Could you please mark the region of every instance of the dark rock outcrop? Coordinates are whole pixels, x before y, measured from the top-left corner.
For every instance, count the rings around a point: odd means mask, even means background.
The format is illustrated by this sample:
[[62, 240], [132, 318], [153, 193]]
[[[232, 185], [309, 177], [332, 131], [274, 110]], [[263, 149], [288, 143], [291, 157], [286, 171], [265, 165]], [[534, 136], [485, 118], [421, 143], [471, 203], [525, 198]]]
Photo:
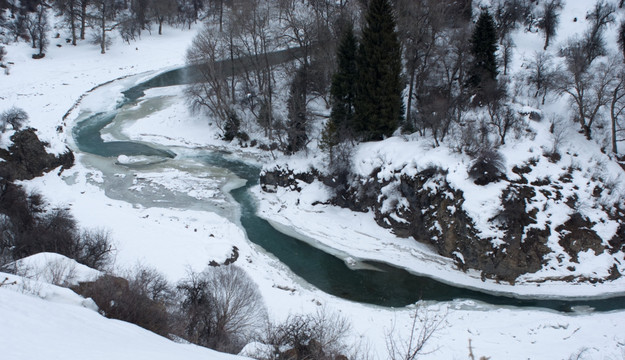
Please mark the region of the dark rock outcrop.
[[[335, 192], [331, 204], [361, 212], [373, 211], [377, 225], [390, 229], [397, 235], [403, 237], [412, 237], [418, 241], [430, 245], [441, 255], [454, 259], [461, 270], [476, 269], [482, 272], [482, 277], [513, 283], [519, 275], [539, 271], [545, 263], [545, 256], [552, 251], [546, 243], [552, 234], [549, 224], [539, 226], [536, 219], [538, 209], [535, 203], [542, 197], [561, 202], [566, 202], [561, 193], [561, 184], [547, 180], [531, 185], [523, 177], [530, 169], [515, 167], [515, 172], [521, 176], [521, 181], [503, 180], [509, 182], [501, 195], [502, 210], [489, 221], [504, 235], [497, 239], [481, 237], [472, 219], [463, 209], [464, 193], [454, 188], [447, 182], [445, 170], [433, 167], [422, 171], [413, 176], [407, 176], [398, 171], [387, 179], [379, 175], [381, 169], [377, 169], [367, 177], [355, 177], [351, 175], [340, 185], [332, 177], [323, 175], [316, 171], [298, 173], [282, 168], [264, 172], [261, 177], [261, 185], [264, 191], [274, 191], [276, 187], [287, 187], [293, 191], [299, 191], [301, 182], [310, 183], [316, 179], [331, 187]], [[560, 237], [560, 243], [573, 261], [578, 261], [577, 253], [591, 249], [598, 255], [605, 250], [601, 239], [592, 229], [593, 223], [575, 213], [570, 219], [556, 229]], [[625, 225], [621, 225], [614, 239], [610, 240], [610, 253], [625, 248]], [[619, 277], [620, 273], [612, 271], [610, 276]], [[580, 279], [571, 276], [571, 281]]]
[[4, 160], [0, 165], [0, 176], [8, 181], [21, 180], [29, 180], [39, 176], [56, 168], [62, 165], [62, 170], [72, 167], [74, 163], [74, 155], [69, 149], [64, 153], [56, 156], [47, 152], [46, 148], [48, 144], [40, 140], [37, 135], [34, 128], [28, 128], [17, 132], [10, 137], [13, 143], [8, 150], [0, 150], [0, 158]]

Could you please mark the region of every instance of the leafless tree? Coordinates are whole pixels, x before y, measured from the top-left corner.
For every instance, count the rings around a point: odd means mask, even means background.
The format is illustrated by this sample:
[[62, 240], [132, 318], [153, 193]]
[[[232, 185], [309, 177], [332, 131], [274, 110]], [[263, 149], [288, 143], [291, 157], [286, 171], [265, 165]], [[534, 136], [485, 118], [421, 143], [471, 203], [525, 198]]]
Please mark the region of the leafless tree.
[[80, 16], [79, 1], [77, 0], [60, 0], [55, 2], [56, 4], [56, 8], [62, 13], [64, 22], [68, 27], [69, 25], [71, 40], [71, 44], [76, 46], [78, 37], [77, 30], [78, 20]]
[[516, 46], [514, 42], [510, 36], [506, 36], [505, 38], [501, 40], [501, 62], [503, 66], [503, 75], [508, 75], [508, 69], [513, 57], [513, 50]]
[[0, 132], [6, 131], [6, 126], [11, 125], [14, 130], [20, 130], [28, 119], [28, 114], [22, 109], [17, 107], [13, 107], [5, 111], [0, 114]]
[[94, 11], [89, 15], [93, 26], [98, 32], [94, 40], [98, 44], [100, 45], [101, 50], [101, 54], [105, 54], [110, 41], [107, 36], [108, 33], [116, 29], [120, 24], [116, 18], [117, 11], [115, 0], [92, 0], [93, 8]]
[[248, 60], [243, 64], [242, 80], [246, 95], [258, 100], [248, 102], [249, 109], [264, 128], [266, 137], [273, 138], [273, 109], [275, 80], [273, 76], [274, 67], [270, 60], [270, 53], [276, 49], [277, 45], [275, 36], [270, 32], [270, 27], [273, 11], [272, 3], [256, 0], [252, 0], [241, 5], [235, 16], [234, 20], [240, 30], [236, 32], [237, 36], [234, 41], [235, 52]]
[[438, 54], [436, 53], [444, 36], [444, 31], [447, 24], [448, 6], [444, 1], [426, 0], [422, 1], [398, 0], [396, 6], [397, 20], [400, 37], [404, 47], [404, 56], [409, 76], [406, 113], [406, 123], [413, 125], [413, 101], [420, 98], [426, 91], [426, 85], [433, 75], [433, 70]]
[[543, 3], [541, 17], [539, 21], [538, 26], [544, 33], [545, 37], [545, 41], [544, 50], [546, 50], [549, 45], [550, 40], [556, 33], [557, 27], [559, 23], [559, 15], [558, 11], [562, 9], [563, 5], [561, 0], [549, 0]]
[[531, 12], [534, 5], [533, 1], [523, 0], [495, 0], [492, 6], [493, 10], [492, 11], [497, 27], [499, 40], [501, 42], [509, 35], [512, 30], [516, 29], [519, 23], [524, 21]]
[[187, 87], [185, 91], [192, 107], [198, 111], [204, 109], [208, 110], [217, 120], [217, 125], [222, 131], [232, 110], [234, 100], [227, 79], [228, 71], [232, 70], [222, 60], [228, 57], [230, 52], [223, 45], [220, 34], [215, 32], [211, 26], [207, 24], [196, 36], [187, 52], [186, 59], [187, 63], [193, 67], [197, 81]]
[[617, 154], [618, 152], [618, 141], [623, 140], [618, 136], [625, 131], [621, 122], [622, 117], [625, 113], [625, 69], [623, 69], [623, 65], [619, 65], [616, 74], [616, 78], [614, 79], [613, 88], [611, 93], [610, 106], [611, 132], [612, 153]]
[[545, 100], [549, 92], [557, 89], [557, 80], [559, 75], [554, 65], [552, 56], [546, 52], [536, 52], [531, 60], [526, 64], [526, 74], [525, 78], [528, 85], [535, 91], [533, 96], [536, 98], [541, 98], [541, 104], [545, 105]]
[[80, 13], [79, 17], [80, 21], [80, 38], [81, 40], [85, 40], [86, 33], [86, 29], [88, 25], [88, 21], [89, 15], [87, 10], [91, 0], [77, 0], [79, 1], [80, 9]]
[[194, 343], [223, 351], [238, 353], [246, 342], [256, 336], [256, 332], [265, 326], [267, 319], [266, 310], [257, 286], [244, 270], [234, 265], [207, 268], [201, 273], [192, 273], [185, 279], [179, 283], [177, 288], [182, 297], [182, 310], [185, 321], [184, 337]]
[[468, 37], [470, 33], [465, 27], [460, 26], [455, 28], [446, 30], [442, 35], [431, 62], [431, 66], [426, 76], [426, 80], [417, 96], [416, 104], [418, 109], [415, 125], [422, 133], [426, 129], [430, 129], [436, 146], [443, 141], [451, 129], [454, 123], [460, 124], [466, 111], [467, 99], [465, 88], [466, 83], [465, 78], [468, 63], [469, 43]]
[[79, 248], [75, 257], [78, 262], [93, 268], [102, 270], [113, 263], [115, 250], [111, 240], [111, 236], [109, 231], [102, 229], [96, 229], [94, 230], [85, 230], [81, 233], [80, 238]]
[[569, 52], [565, 54], [567, 62], [567, 72], [560, 83], [560, 92], [569, 95], [576, 112], [574, 120], [579, 123], [583, 132], [588, 139], [592, 139], [592, 128], [595, 123], [601, 116], [600, 110], [610, 102], [610, 89], [615, 77], [615, 70], [614, 57], [607, 61], [599, 61], [589, 64], [584, 63], [586, 60], [580, 51], [580, 47], [574, 44], [569, 47]]
[[307, 359], [324, 360], [334, 360], [346, 355], [349, 349], [344, 343], [344, 339], [347, 335], [351, 327], [346, 318], [336, 313], [330, 313], [323, 308], [315, 313], [302, 315], [291, 315], [282, 323], [270, 326], [262, 342], [272, 345], [277, 359], [284, 359], [303, 360]]
[[523, 120], [519, 117], [509, 105], [498, 103], [487, 103], [487, 110], [489, 115], [491, 127], [495, 129], [495, 131], [499, 137], [499, 141], [500, 145], [504, 145], [506, 136], [508, 135], [511, 130], [518, 129]]
[[163, 23], [167, 20], [173, 17], [177, 10], [177, 5], [175, 0], [152, 0], [150, 4], [149, 10], [149, 14], [158, 24], [158, 34], [162, 36], [162, 31]]
[[584, 41], [583, 45], [587, 63], [589, 64], [593, 62], [597, 57], [605, 54], [605, 42], [603, 35], [606, 27], [610, 24], [614, 23], [615, 19], [615, 9], [613, 4], [604, 0], [596, 1], [595, 8], [586, 15], [586, 19], [590, 21], [590, 27], [584, 37]]
[[425, 306], [418, 305], [410, 316], [412, 320], [409, 335], [405, 336], [400, 335], [394, 324], [390, 330], [386, 335], [386, 341], [387, 353], [390, 360], [412, 360], [416, 359], [421, 355], [431, 354], [439, 348], [427, 349], [428, 343], [436, 334], [440, 330], [446, 326], [446, 314], [431, 313]]
[[44, 2], [42, 2], [37, 5], [35, 13], [36, 19], [35, 28], [37, 35], [37, 47], [39, 52], [36, 56], [38, 59], [44, 56], [46, 51], [49, 44], [48, 33], [51, 29], [48, 18], [48, 5]]

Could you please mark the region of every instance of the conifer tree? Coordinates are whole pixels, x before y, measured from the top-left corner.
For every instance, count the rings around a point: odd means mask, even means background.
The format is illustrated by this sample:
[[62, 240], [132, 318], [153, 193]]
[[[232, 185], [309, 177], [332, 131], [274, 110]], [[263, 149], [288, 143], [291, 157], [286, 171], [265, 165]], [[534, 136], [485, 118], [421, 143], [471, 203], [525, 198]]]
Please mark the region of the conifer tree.
[[488, 11], [486, 10], [481, 13], [471, 38], [471, 47], [473, 58], [473, 63], [470, 71], [468, 83], [473, 89], [477, 90], [478, 97], [483, 97], [488, 90], [496, 88], [497, 66], [496, 58], [497, 44], [497, 34], [494, 20]]
[[358, 54], [358, 80], [356, 89], [354, 129], [357, 136], [363, 141], [378, 140], [391, 135], [398, 127], [403, 118], [403, 107], [401, 73], [401, 48], [395, 28], [395, 22], [391, 5], [388, 0], [371, 0], [366, 17], [366, 21]]
[[348, 137], [351, 132], [351, 128], [353, 125], [354, 109], [354, 105], [358, 75], [357, 68], [357, 56], [358, 44], [353, 32], [353, 28], [349, 25], [343, 35], [337, 51], [337, 58], [338, 66], [337, 71], [333, 76], [330, 92], [332, 101], [332, 108], [329, 120], [324, 131], [324, 137], [323, 141], [327, 147], [331, 147]]

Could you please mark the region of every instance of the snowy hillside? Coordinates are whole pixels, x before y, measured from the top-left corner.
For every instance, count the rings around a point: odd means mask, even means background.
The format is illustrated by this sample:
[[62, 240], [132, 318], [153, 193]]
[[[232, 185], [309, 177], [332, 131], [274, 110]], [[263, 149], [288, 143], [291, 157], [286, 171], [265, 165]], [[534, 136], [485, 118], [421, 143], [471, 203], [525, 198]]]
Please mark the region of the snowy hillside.
[[[623, 213], [625, 193], [625, 173], [617, 155], [608, 151], [608, 106], [604, 107], [594, 139], [588, 140], [571, 119], [575, 117], [573, 100], [565, 93], [551, 92], [544, 106], [526, 86], [534, 57], [543, 51], [542, 33], [521, 27], [512, 32], [513, 56], [506, 78], [514, 111], [520, 118], [520, 129], [503, 144], [492, 147], [501, 159], [500, 180], [481, 185], [470, 170], [479, 160], [463, 151], [454, 136], [461, 138], [472, 129], [465, 124], [438, 146], [429, 135], [398, 135], [383, 141], [357, 144], [352, 151], [348, 189], [339, 191], [326, 157], [319, 155], [281, 158], [265, 167], [264, 191], [259, 191], [263, 217], [290, 228], [294, 227], [308, 239], [315, 239], [344, 257], [384, 261], [404, 267], [411, 271], [466, 285], [522, 294], [566, 294], [570, 296], [623, 294], [624, 252], [622, 245], [625, 227]], [[562, 70], [567, 67], [559, 52], [571, 38], [581, 38], [591, 23], [586, 16], [597, 2], [565, 1], [562, 9], [557, 35], [545, 54], [552, 57], [556, 68]], [[605, 37], [611, 53], [595, 61], [603, 65], [619, 55], [615, 46], [618, 21], [607, 26]], [[365, 214], [344, 212], [329, 203], [369, 213]], [[380, 228], [362, 232], [361, 225], [376, 222]], [[466, 117], [481, 117], [486, 110], [485, 105]], [[414, 244], [396, 236], [413, 238], [426, 245]], [[500, 281], [515, 283], [514, 287], [499, 285]], [[621, 19], [624, 13], [618, 8], [616, 18]], [[318, 181], [310, 183], [316, 172]], [[456, 270], [468, 271], [464, 277]]]
[[174, 357], [182, 357], [186, 359], [244, 359], [246, 358], [219, 353], [209, 349], [189, 344], [176, 343], [130, 323], [105, 318], [97, 312], [97, 307], [94, 303], [79, 296], [70, 290], [34, 280], [26, 279], [8, 274], [0, 273], [0, 278], [9, 280], [0, 289], [0, 315], [2, 319], [0, 343], [3, 359], [40, 359], [44, 357], [48, 359], [78, 359], [82, 358], [97, 359], [136, 359], [140, 358], [161, 359], [170, 359]]

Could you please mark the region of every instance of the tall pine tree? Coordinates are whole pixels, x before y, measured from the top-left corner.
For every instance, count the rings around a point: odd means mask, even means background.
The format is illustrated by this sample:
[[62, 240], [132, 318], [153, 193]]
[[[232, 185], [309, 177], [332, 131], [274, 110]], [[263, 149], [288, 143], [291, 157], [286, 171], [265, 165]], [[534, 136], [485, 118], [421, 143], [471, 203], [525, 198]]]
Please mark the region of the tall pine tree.
[[364, 141], [379, 140], [391, 135], [398, 127], [403, 118], [403, 106], [401, 74], [401, 48], [395, 28], [396, 26], [391, 5], [388, 0], [371, 0], [366, 17], [366, 22], [358, 55], [358, 79], [356, 88], [354, 130], [356, 135]]
[[495, 23], [488, 10], [484, 10], [480, 15], [472, 35], [471, 44], [473, 59], [473, 63], [469, 75], [469, 85], [476, 91], [479, 101], [492, 90], [496, 89], [497, 65], [496, 59], [497, 43], [497, 35]]
[[337, 58], [338, 66], [337, 71], [333, 76], [330, 92], [332, 101], [332, 108], [329, 120], [324, 131], [323, 137], [323, 141], [327, 147], [332, 147], [351, 135], [352, 131], [354, 114], [354, 106], [356, 90], [356, 85], [358, 77], [357, 66], [357, 56], [358, 44], [354, 34], [351, 24], [346, 29], [343, 35], [337, 51]]

